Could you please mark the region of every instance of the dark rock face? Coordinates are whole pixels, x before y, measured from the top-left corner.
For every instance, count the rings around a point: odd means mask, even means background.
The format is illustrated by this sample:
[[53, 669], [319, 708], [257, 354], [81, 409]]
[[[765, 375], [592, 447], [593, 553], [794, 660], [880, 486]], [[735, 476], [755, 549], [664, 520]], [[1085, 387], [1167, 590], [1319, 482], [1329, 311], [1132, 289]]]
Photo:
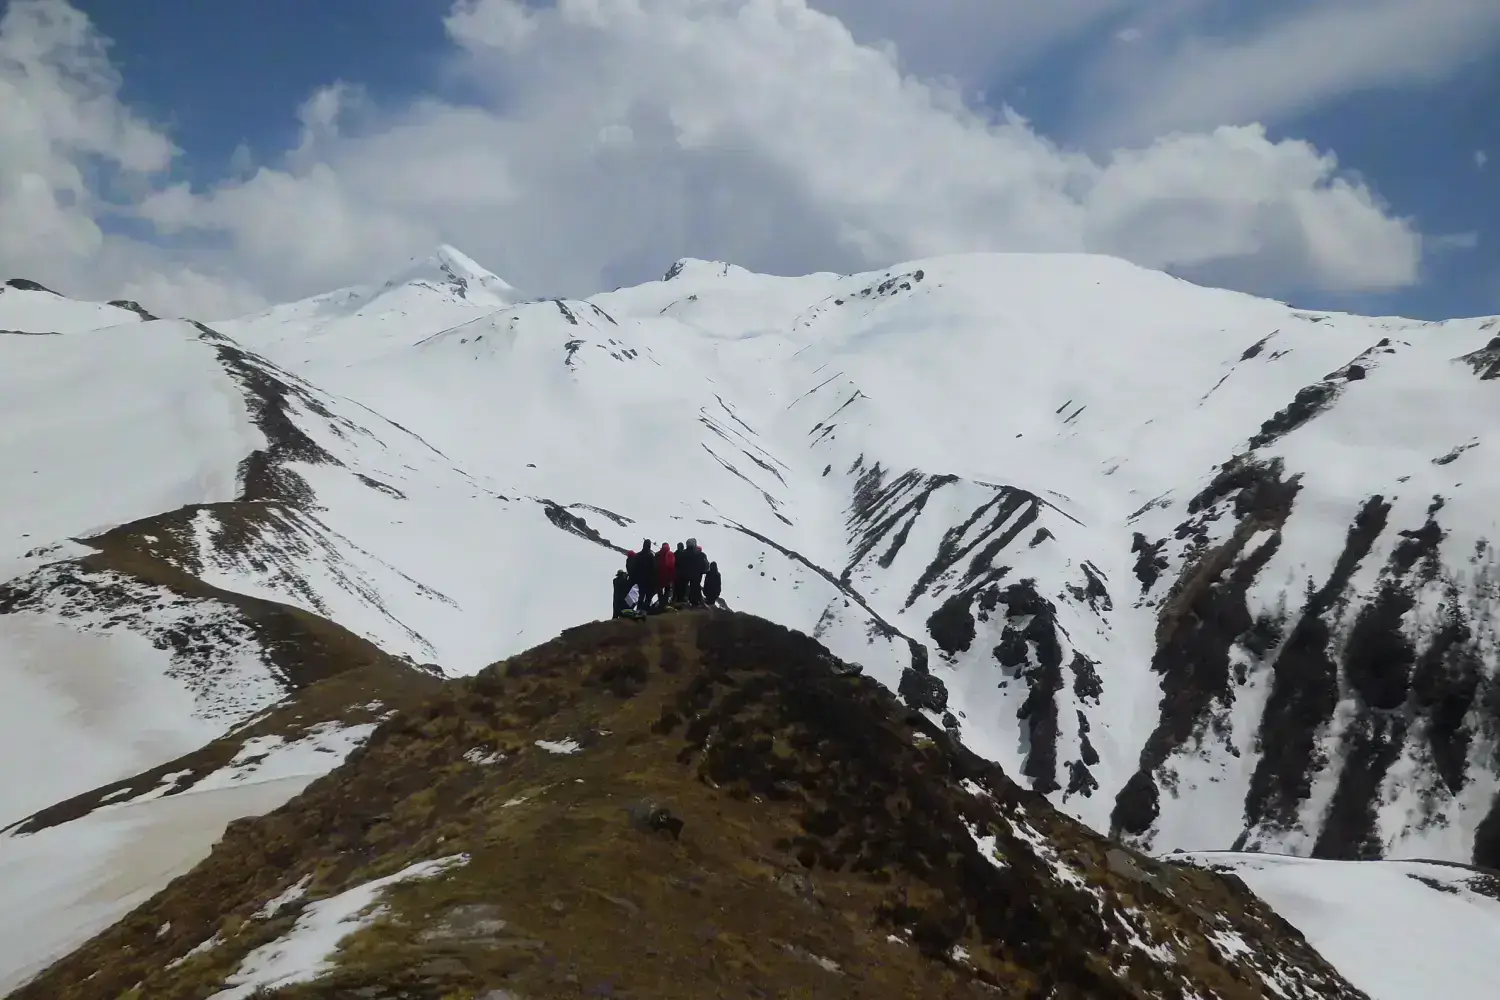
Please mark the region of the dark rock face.
[[948, 692], [941, 680], [909, 666], [903, 670], [898, 687], [898, 692], [908, 705], [914, 708], [940, 712], [946, 710], [948, 702]]
[[[1029, 692], [1017, 712], [1027, 751], [1021, 770], [1036, 791], [1046, 794], [1062, 788], [1058, 775], [1059, 706], [1056, 698], [1064, 685], [1062, 666], [1063, 655], [1055, 605], [1037, 592], [1034, 580], [1027, 579], [993, 591], [993, 602], [1004, 606], [1006, 623], [993, 655], [1003, 671], [1024, 681]], [[1069, 786], [1079, 793], [1088, 794], [1098, 785], [1083, 760], [1069, 763]], [[1080, 679], [1086, 690], [1092, 690], [1099, 676], [1085, 667]], [[1023, 627], [1008, 623], [1013, 619], [1029, 619]], [[1083, 665], [1075, 658], [1075, 671]]]
[[[1234, 691], [1230, 666], [1230, 650], [1255, 624], [1246, 602], [1247, 590], [1281, 545], [1280, 529], [1290, 515], [1299, 487], [1297, 476], [1286, 478], [1279, 462], [1259, 463], [1243, 457], [1227, 464], [1212, 483], [1188, 504], [1189, 518], [1177, 528], [1178, 539], [1195, 539], [1189, 559], [1161, 607], [1152, 669], [1161, 676], [1162, 694], [1159, 721], [1141, 753], [1139, 769], [1118, 794], [1111, 820], [1112, 830], [1139, 836], [1147, 833], [1158, 816], [1159, 798], [1154, 775], [1174, 752], [1207, 727], [1233, 703]], [[1211, 520], [1233, 515], [1237, 524], [1227, 540], [1216, 546], [1208, 545], [1207, 526]], [[1251, 550], [1250, 540], [1263, 531], [1267, 537]]]
[[1469, 365], [1481, 380], [1490, 380], [1500, 377], [1500, 335], [1492, 338], [1481, 348], [1463, 356], [1459, 359]]
[[19, 290], [43, 292], [56, 295], [57, 293], [38, 282], [30, 279], [17, 277], [6, 279], [0, 286], [0, 291], [7, 287]]
[[1166, 540], [1162, 539], [1150, 543], [1141, 532], [1134, 532], [1131, 551], [1137, 554], [1134, 572], [1142, 587], [1142, 593], [1148, 591], [1155, 585], [1161, 574], [1170, 565], [1169, 560], [1162, 556], [1161, 550]]
[[240, 465], [241, 500], [279, 500], [302, 505], [311, 504], [313, 497], [305, 480], [286, 463], [335, 464], [333, 457], [306, 434], [290, 417], [289, 400], [334, 424], [348, 423], [335, 416], [300, 379], [236, 345], [232, 340], [196, 321], [201, 340], [214, 346], [225, 369], [241, 386], [252, 419], [268, 441], [267, 447], [248, 455]]
[[949, 597], [928, 619], [927, 628], [934, 641], [943, 652], [951, 655], [969, 650], [976, 636], [976, 624], [971, 609], [972, 597], [960, 592]]
[[[1365, 1000], [1237, 880], [1125, 851], [1057, 812], [865, 677], [831, 669], [832, 658], [811, 638], [744, 615], [707, 611], [586, 625], [405, 707], [340, 767], [273, 814], [231, 823], [212, 855], [119, 923], [15, 993], [14, 1000], [114, 1000], [123, 994], [182, 1000], [219, 991], [252, 950], [285, 937], [309, 905], [438, 858], [442, 869], [383, 895], [384, 916], [349, 936], [323, 975], [292, 990], [302, 1000], [354, 997], [559, 996], [579, 993], [686, 1000], [715, 995], [727, 980], [746, 995], [868, 998], [1030, 996], [1091, 1000], [1200, 995], [1257, 1000], [1274, 992], [1291, 1000]], [[577, 749], [559, 755], [537, 744], [567, 736]], [[295, 884], [304, 894], [268, 912], [267, 903]]]
[[[1046, 503], [1029, 492], [1006, 486], [970, 483], [984, 490], [984, 497], [965, 518], [946, 529], [932, 557], [906, 595], [905, 608], [924, 595], [948, 594], [926, 620], [927, 631], [938, 650], [949, 659], [972, 649], [982, 622], [1000, 631], [991, 652], [1003, 678], [1022, 680], [1028, 693], [1016, 712], [1027, 753], [1021, 770], [1036, 790], [1047, 793], [1064, 788], [1061, 770], [1066, 769], [1068, 794], [1091, 795], [1099, 784], [1090, 769], [1098, 760], [1086, 734], [1088, 719], [1081, 720], [1080, 760], [1059, 761], [1059, 693], [1065, 690], [1064, 649], [1056, 605], [1039, 592], [1034, 578], [1003, 584], [1011, 569], [1000, 560], [1033, 526]], [[878, 464], [866, 467], [861, 458], [850, 471], [858, 475], [849, 518], [853, 554], [841, 578], [846, 581], [878, 551], [874, 566], [887, 569], [905, 544], [911, 529], [933, 495], [960, 482], [955, 476], [927, 476], [913, 470], [891, 479]], [[915, 665], [902, 675], [899, 690], [912, 706], [941, 711], [946, 704], [946, 691], [939, 697], [935, 686], [942, 683]], [[1099, 613], [1113, 607], [1107, 586], [1098, 568], [1087, 562], [1081, 565], [1082, 582], [1065, 588], [1074, 601]], [[1071, 662], [1077, 696], [1098, 702], [1103, 684], [1093, 662], [1079, 653]], [[1042, 541], [1040, 528], [1032, 543]]]
[[1473, 854], [1473, 864], [1493, 869], [1500, 868], [1500, 793], [1497, 793], [1489, 811], [1479, 825], [1477, 829]]
[[1327, 581], [1315, 591], [1310, 588], [1304, 609], [1274, 664], [1272, 686], [1257, 738], [1263, 754], [1252, 776], [1246, 803], [1247, 826], [1289, 829], [1296, 825], [1298, 807], [1310, 794], [1316, 760], [1316, 742], [1319, 731], [1331, 718], [1339, 696], [1338, 669], [1331, 647], [1334, 632], [1324, 617], [1347, 587], [1350, 578], [1386, 526], [1390, 505], [1378, 496], [1369, 499], [1349, 529], [1345, 545]]
[[106, 304], [131, 311], [140, 316], [144, 321], [153, 321], [159, 318], [147, 310], [139, 303], [133, 300], [111, 300]]
[[[1497, 714], [1484, 700], [1488, 679], [1460, 588], [1451, 580], [1443, 585], [1438, 547], [1445, 534], [1436, 519], [1445, 502], [1434, 497], [1422, 528], [1400, 530], [1373, 592], [1351, 615], [1339, 612], [1349, 601], [1349, 579], [1387, 525], [1390, 506], [1376, 496], [1366, 504], [1327, 583], [1310, 591], [1303, 612], [1276, 660], [1275, 677], [1259, 735], [1262, 757], [1246, 799], [1246, 843], [1254, 847], [1280, 832], [1298, 829], [1298, 812], [1310, 793], [1314, 777], [1332, 766], [1315, 742], [1331, 721], [1335, 703], [1344, 697], [1353, 708], [1332, 751], [1338, 764], [1332, 798], [1314, 834], [1311, 852], [1316, 857], [1359, 859], [1381, 858], [1386, 850], [1376, 817], [1390, 769], [1404, 752], [1415, 753], [1433, 772], [1427, 807], [1462, 790], [1468, 781], [1470, 751], [1477, 733], [1494, 733]], [[1436, 630], [1416, 636], [1405, 621], [1416, 605], [1418, 587], [1443, 586], [1442, 617]], [[1477, 830], [1473, 856], [1485, 855], [1485, 825]]]
[[1338, 397], [1339, 385], [1331, 382], [1321, 382], [1304, 388], [1298, 391], [1291, 403], [1263, 423], [1258, 433], [1250, 439], [1249, 446], [1251, 450], [1263, 447], [1292, 432], [1329, 408]]

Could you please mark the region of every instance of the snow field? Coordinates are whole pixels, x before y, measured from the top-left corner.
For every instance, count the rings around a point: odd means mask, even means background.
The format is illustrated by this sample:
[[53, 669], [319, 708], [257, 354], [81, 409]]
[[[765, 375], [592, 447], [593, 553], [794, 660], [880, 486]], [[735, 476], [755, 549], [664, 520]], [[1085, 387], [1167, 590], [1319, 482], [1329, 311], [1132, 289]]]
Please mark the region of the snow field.
[[374, 725], [348, 726], [326, 724], [313, 727], [293, 741], [274, 736], [248, 739], [231, 763], [182, 790], [175, 787], [182, 774], [166, 776], [160, 787], [127, 801], [108, 802], [77, 819], [27, 835], [0, 835], [0, 995], [16, 987], [108, 927], [206, 857], [230, 820], [267, 813], [288, 801], [319, 776], [334, 769], [373, 732]]
[[1500, 885], [1491, 875], [1489, 896], [1470, 887], [1474, 871], [1446, 866], [1408, 862], [1336, 862], [1263, 854], [1199, 853], [1172, 859], [1229, 869], [1306, 936], [1308, 940], [1348, 981], [1376, 1000], [1488, 1000], [1495, 995], [1495, 980], [1500, 964]]

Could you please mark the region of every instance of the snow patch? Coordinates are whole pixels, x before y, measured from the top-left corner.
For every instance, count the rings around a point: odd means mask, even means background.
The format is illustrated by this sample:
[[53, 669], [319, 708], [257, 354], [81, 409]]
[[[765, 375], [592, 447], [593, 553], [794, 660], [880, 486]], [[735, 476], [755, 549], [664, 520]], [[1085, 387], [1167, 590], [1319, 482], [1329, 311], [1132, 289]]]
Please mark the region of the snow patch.
[[451, 869], [468, 863], [468, 855], [460, 854], [439, 859], [420, 862], [394, 874], [349, 889], [335, 896], [308, 904], [288, 934], [249, 953], [224, 984], [232, 988], [214, 993], [209, 1000], [247, 1000], [259, 990], [270, 990], [315, 980], [334, 968], [330, 958], [343, 940], [381, 918], [388, 910], [381, 901], [381, 895], [390, 887], [403, 882], [436, 878]]

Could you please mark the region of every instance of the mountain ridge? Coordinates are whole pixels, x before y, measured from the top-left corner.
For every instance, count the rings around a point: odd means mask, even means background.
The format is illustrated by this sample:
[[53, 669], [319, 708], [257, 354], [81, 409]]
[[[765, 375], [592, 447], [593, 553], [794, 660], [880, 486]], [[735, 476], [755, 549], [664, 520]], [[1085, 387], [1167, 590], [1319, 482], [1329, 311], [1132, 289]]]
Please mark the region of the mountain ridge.
[[[692, 998], [729, 987], [748, 995], [811, 989], [822, 996], [907, 996], [937, 988], [950, 997], [1047, 989], [1062, 997], [1144, 997], [1203, 987], [1222, 997], [1364, 998], [1236, 882], [1118, 851], [1015, 785], [808, 638], [746, 615], [707, 611], [587, 625], [448, 687], [443, 696], [390, 717], [341, 768], [268, 817], [234, 824], [206, 862], [84, 950], [12, 995], [17, 999], [198, 995], [217, 979], [229, 998], [280, 986], [287, 996], [479, 996], [489, 989], [541, 996], [572, 988]], [[308, 918], [361, 886], [395, 878], [416, 879], [366, 931], [350, 923], [339, 956], [311, 971], [288, 959]]]
[[[678, 496], [675, 516], [760, 544], [823, 578], [831, 597], [864, 609], [869, 627], [896, 640], [906, 662], [892, 665], [892, 686], [904, 686], [940, 714], [949, 708], [950, 692], [971, 686], [967, 676], [996, 669], [969, 665], [991, 631], [995, 648], [1010, 643], [1006, 654], [991, 661], [1005, 674], [1018, 669], [1030, 695], [1012, 706], [1025, 715], [1021, 728], [1034, 730], [1040, 758], [1000, 754], [1018, 767], [1038, 771], [1035, 780], [1057, 791], [1067, 806], [1075, 797], [1115, 799], [1108, 810], [1087, 803], [1070, 805], [1091, 822], [1165, 846], [1198, 846], [1206, 841], [1192, 832], [1169, 834], [1161, 825], [1174, 821], [1162, 797], [1163, 782], [1182, 761], [1178, 747], [1202, 739], [1193, 734], [1210, 712], [1216, 719], [1234, 714], [1226, 700], [1237, 686], [1265, 698], [1274, 660], [1292, 636], [1304, 643], [1312, 622], [1298, 632], [1294, 588], [1312, 576], [1325, 589], [1316, 616], [1348, 617], [1327, 625], [1327, 642], [1342, 644], [1359, 609], [1348, 604], [1384, 593], [1388, 602], [1410, 602], [1404, 642], [1434, 649], [1429, 658], [1478, 657], [1482, 667], [1432, 671], [1418, 685], [1424, 699], [1414, 710], [1453, 697], [1468, 707], [1442, 709], [1447, 715], [1423, 754], [1452, 757], [1494, 739], [1488, 708], [1495, 669], [1483, 626], [1491, 613], [1486, 555], [1492, 517], [1482, 532], [1463, 526], [1462, 543], [1440, 524], [1450, 510], [1466, 501], [1444, 497], [1445, 507], [1427, 511], [1434, 498], [1456, 488], [1455, 476], [1478, 439], [1428, 444], [1421, 475], [1433, 489], [1419, 500], [1402, 482], [1373, 482], [1361, 495], [1308, 493], [1309, 457], [1286, 448], [1305, 441], [1338, 460], [1338, 446], [1315, 435], [1344, 411], [1381, 403], [1371, 387], [1409, 369], [1425, 377], [1451, 378], [1458, 364], [1482, 380], [1493, 319], [1450, 325], [1313, 313], [1277, 303], [1211, 290], [1106, 258], [997, 255], [933, 258], [869, 275], [762, 279], [736, 268], [734, 298], [726, 301], [737, 308], [744, 289], [758, 289], [762, 312], [789, 317], [784, 332], [760, 333], [757, 328], [737, 340], [697, 339], [691, 310], [662, 320], [657, 290], [694, 279], [680, 271], [670, 282], [648, 283], [637, 306], [629, 289], [585, 299], [579, 306], [541, 300], [471, 314], [462, 325], [422, 337], [400, 334], [419, 353], [396, 352], [403, 375], [394, 379], [383, 347], [380, 354], [353, 359], [341, 346], [322, 361], [294, 353], [278, 365], [275, 361], [281, 341], [258, 330], [282, 331], [279, 321], [258, 328], [254, 320], [215, 325], [199, 336], [227, 338], [215, 348], [233, 361], [235, 379], [263, 379], [295, 394], [294, 410], [314, 407], [314, 414], [276, 418], [293, 467], [297, 448], [321, 449], [299, 425], [321, 410], [336, 438], [361, 433], [389, 450], [382, 430], [370, 430], [385, 418], [458, 470], [484, 469], [482, 476], [459, 471], [477, 494], [531, 497], [549, 512], [580, 503], [620, 515], [660, 506], [660, 491], [650, 479], [620, 476], [603, 495], [596, 482], [594, 453], [589, 449], [552, 448], [550, 463], [555, 467], [533, 476], [514, 443], [474, 436], [472, 424], [503, 426], [516, 411], [565, 427], [592, 423], [596, 438], [615, 413], [636, 409], [660, 426], [657, 401], [683, 396], [679, 409], [697, 404], [697, 424], [685, 424], [662, 441], [684, 472], [732, 502], [728, 508], [716, 500], [695, 512]], [[934, 388], [968, 367], [961, 391], [949, 386], [938, 397], [923, 388], [912, 404], [933, 404], [940, 422], [957, 411], [939, 399], [978, 398], [990, 358], [1001, 361], [994, 341], [989, 347], [966, 338], [973, 317], [989, 317], [998, 301], [1006, 328], [1031, 331], [1035, 324], [1093, 322], [1099, 307], [1116, 299], [1184, 295], [1180, 315], [1169, 310], [1153, 323], [1150, 314], [1130, 318], [1126, 330], [1088, 342], [1095, 369], [1077, 369], [1070, 349], [1029, 335], [1017, 343], [1012, 365], [1036, 372], [1074, 372], [1056, 384], [1044, 378], [1034, 385], [1047, 393], [1046, 409], [1017, 397], [1006, 411], [1018, 422], [1012, 435], [998, 435], [987, 451], [967, 455], [894, 430], [890, 377], [934, 379]], [[1201, 621], [1195, 602], [1220, 598], [1190, 582], [1211, 580], [1207, 570], [1227, 559], [1242, 566], [1252, 629], [1210, 641], [1229, 650], [1234, 685], [1207, 679], [1173, 680], [1161, 643], [1186, 643], [1201, 629], [1165, 628], [1163, 621]], [[1037, 592], [1030, 602], [1058, 622], [1048, 648], [1055, 642], [1066, 661], [1089, 665], [1104, 680], [1102, 695], [1077, 694], [1065, 699], [1051, 665], [1032, 662], [1024, 644], [1035, 640], [1006, 639], [1005, 622], [989, 620], [1004, 581]], [[1266, 808], [1254, 804], [1278, 766], [1292, 801], [1301, 803], [1266, 830], [1268, 849], [1301, 835], [1297, 830], [1324, 821], [1304, 815], [1311, 793], [1298, 791], [1312, 763], [1255, 761], [1251, 772], [1233, 779], [1243, 783], [1247, 821], [1234, 834], [1210, 836], [1208, 843], [1249, 842]], [[1083, 374], [1120, 363], [1152, 342], [1171, 349], [1178, 363], [1174, 371], [1141, 368], [1124, 381], [1136, 386], [1136, 395], [1103, 401], [1105, 412], [1087, 424], [1101, 404], [1098, 386], [1087, 388], [1077, 381]], [[1468, 794], [1452, 806], [1467, 815], [1481, 810], [1486, 777], [1498, 769], [1480, 761], [1443, 764], [1442, 795]], [[1219, 406], [1230, 419], [1201, 442], [1185, 433], [1180, 422], [1164, 427], [1156, 416], [1172, 399]], [[747, 372], [789, 370], [807, 388], [785, 395], [772, 388], [772, 396], [749, 411], [737, 399], [756, 383], [734, 384]], [[1446, 587], [1480, 603], [1465, 610], [1470, 646], [1445, 652], [1459, 633], [1459, 624], [1445, 633], [1434, 609]], [[1246, 323], [1225, 309], [1250, 307], [1249, 323], [1280, 320], [1282, 324], [1245, 342], [1213, 349], [1228, 338], [1196, 332], [1216, 324]], [[1372, 834], [1353, 818], [1349, 828], [1303, 850], [1368, 855]], [[710, 326], [721, 330], [725, 317], [711, 298], [722, 276], [706, 261], [708, 285], [687, 292], [693, 309], [710, 312]], [[1344, 663], [1335, 665], [1335, 700], [1366, 699], [1374, 689]], [[1314, 743], [1370, 740], [1340, 732], [1329, 707], [1310, 708], [1306, 726], [1332, 729]], [[1335, 540], [1357, 522], [1370, 525], [1370, 548], [1348, 550], [1348, 566], [1337, 565], [1343, 546]], [[617, 551], [632, 544], [629, 539], [609, 538], [615, 527], [589, 524], [590, 514], [574, 510], [569, 532], [579, 525]], [[1166, 711], [1157, 708], [1155, 725], [1117, 732], [1131, 717], [1144, 718], [1151, 688], [1165, 685]], [[1349, 511], [1326, 524], [1300, 516], [1310, 494], [1324, 507], [1331, 499]], [[901, 571], [913, 530], [929, 539], [919, 547], [934, 553], [954, 553]], [[932, 623], [946, 622], [966, 635], [972, 619], [978, 638], [967, 649], [937, 638]], [[998, 300], [977, 281], [1006, 275], [1013, 293], [1028, 285], [1038, 285], [1029, 295]], [[1153, 659], [1153, 673], [1135, 678], [1109, 668], [1111, 657]], [[1361, 778], [1353, 773], [1346, 785], [1371, 786], [1354, 801], [1357, 812], [1379, 792], [1381, 766]], [[441, 400], [461, 396], [483, 407], [474, 416], [448, 420]], [[1412, 583], [1406, 554], [1413, 545], [1429, 544], [1426, 567]], [[1177, 719], [1173, 691], [1185, 683], [1201, 705]], [[1260, 495], [1282, 489], [1284, 510], [1250, 514]], [[1471, 569], [1430, 546], [1474, 545]], [[945, 526], [925, 512], [929, 503], [952, 503], [957, 522]], [[1186, 475], [1162, 464], [1157, 448], [1185, 454]], [[1412, 741], [1387, 733], [1377, 741], [1410, 758]], [[1377, 834], [1377, 854], [1420, 831]], [[435, 659], [430, 637], [407, 650], [418, 662]], [[629, 450], [620, 431], [605, 431], [597, 446]], [[800, 436], [812, 458], [793, 461], [785, 446]], [[1408, 657], [1400, 642], [1389, 648], [1412, 662], [1399, 668], [1410, 677], [1419, 654], [1415, 645]], [[1036, 313], [1033, 301], [1075, 313], [1048, 319]], [[902, 589], [888, 595], [879, 581], [895, 567]], [[1122, 590], [1127, 573], [1142, 585], [1128, 607]], [[1257, 573], [1288, 573], [1282, 588], [1258, 582]], [[1250, 731], [1210, 754], [1242, 752]], [[1007, 556], [1024, 542], [1032, 571]], [[387, 475], [357, 474], [385, 488], [401, 490]], [[333, 400], [371, 400], [380, 415]], [[824, 513], [830, 505], [846, 505], [844, 524]], [[1056, 455], [1096, 456], [1097, 469]], [[1321, 537], [1288, 538], [1304, 522]], [[394, 331], [411, 325], [391, 313], [383, 322]], [[829, 544], [831, 530], [850, 533], [847, 545]], [[989, 524], [982, 544], [961, 534]], [[1221, 426], [1218, 418], [1200, 420], [1193, 433]], [[310, 386], [294, 390], [299, 381], [328, 384], [333, 396]], [[962, 724], [970, 706], [955, 703], [952, 717]], [[1487, 837], [1474, 842], [1483, 861], [1491, 850]], [[1109, 526], [1128, 506], [1134, 508], [1119, 530]], [[1246, 405], [1276, 407], [1263, 415], [1245, 413]], [[1192, 370], [1204, 380], [1195, 389], [1183, 381]], [[1260, 718], [1248, 718], [1235, 727], [1264, 728]], [[964, 351], [982, 352], [966, 366], [959, 361]], [[1478, 783], [1454, 775], [1478, 768]], [[1137, 344], [1131, 330], [1156, 330]], [[541, 494], [527, 486], [527, 480], [546, 480]], [[1477, 830], [1482, 816], [1463, 820], [1466, 829]], [[419, 295], [446, 295], [437, 288], [416, 288]], [[1440, 339], [1455, 348], [1432, 355]], [[1294, 358], [1308, 354], [1300, 369], [1288, 369]], [[1409, 396], [1426, 384], [1392, 390]], [[1458, 669], [1456, 689], [1443, 678]], [[1157, 401], [1131, 410], [1135, 398]], [[1435, 648], [1430, 634], [1450, 636]], [[1043, 285], [1049, 279], [1056, 289], [1071, 289], [1065, 296]], [[1312, 782], [1345, 780], [1334, 773]], [[492, 469], [511, 481], [494, 482]], [[918, 466], [906, 462], [931, 452]], [[1044, 626], [1019, 622], [1035, 633]], [[961, 533], [944, 542], [949, 527]], [[312, 330], [305, 344], [324, 335]], [[1328, 486], [1349, 490], [1348, 481]]]
[[[723, 567], [730, 604], [808, 634], [897, 694], [928, 721], [1071, 815], [1141, 851], [1246, 849], [1334, 858], [1427, 858], [1495, 865], [1500, 858], [1500, 653], [1494, 641], [1497, 478], [1484, 461], [1500, 318], [1431, 323], [1300, 310], [1098, 258], [976, 255], [915, 261], [868, 274], [772, 277], [686, 265], [669, 279], [576, 300], [472, 301], [443, 280], [404, 280], [378, 308], [337, 293], [206, 326], [9, 285], [0, 299], [1, 421], [22, 431], [0, 444], [6, 466], [39, 470], [0, 486], [0, 587], [17, 598], [0, 608], [0, 663], [25, 664], [17, 706], [37, 707], [50, 663], [108, 639], [86, 662], [173, 690], [208, 671], [182, 667], [151, 617], [195, 587], [223, 607], [246, 601], [427, 674], [468, 675], [602, 613], [621, 552], [693, 535]], [[267, 688], [254, 705], [211, 722], [171, 699], [107, 737], [129, 751], [130, 773], [87, 771], [50, 801], [151, 772], [233, 731], [288, 690]], [[271, 647], [238, 627], [196, 637], [210, 664], [263, 656]], [[147, 373], [174, 391], [147, 398], [137, 391]], [[113, 464], [79, 443], [106, 434]], [[131, 597], [100, 603], [93, 579]], [[61, 404], [81, 388], [97, 409]], [[192, 420], [214, 433], [172, 438]]]

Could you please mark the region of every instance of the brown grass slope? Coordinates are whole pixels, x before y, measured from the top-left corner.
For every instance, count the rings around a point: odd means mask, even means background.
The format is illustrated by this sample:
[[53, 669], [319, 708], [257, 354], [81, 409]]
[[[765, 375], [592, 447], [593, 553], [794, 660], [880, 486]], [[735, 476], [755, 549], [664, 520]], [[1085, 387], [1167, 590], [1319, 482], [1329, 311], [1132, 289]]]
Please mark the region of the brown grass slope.
[[214, 657], [228, 642], [247, 637], [253, 641], [289, 693], [346, 671], [365, 668], [414, 670], [437, 676], [438, 668], [396, 657], [325, 617], [291, 605], [225, 590], [208, 584], [195, 575], [197, 555], [191, 549], [193, 516], [200, 510], [214, 510], [232, 532], [223, 550], [236, 553], [232, 531], [277, 507], [269, 503], [236, 502], [222, 505], [192, 506], [127, 523], [96, 536], [75, 540], [96, 550], [85, 557], [48, 564], [30, 575], [0, 583], [0, 612], [56, 610], [65, 617], [88, 615], [105, 618], [107, 627], [129, 627], [140, 614], [142, 601], [155, 602], [161, 594], [178, 603], [196, 604], [230, 613], [245, 632], [232, 636], [190, 630], [162, 637], [175, 654], [189, 660]]
[[[462, 681], [382, 725], [362, 749], [277, 812], [232, 824], [208, 860], [15, 995], [15, 1000], [202, 1000], [221, 988], [252, 949], [284, 937], [316, 901], [428, 859], [465, 854], [468, 862], [434, 879], [395, 886], [375, 922], [345, 939], [326, 975], [267, 994], [287, 1000], [550, 1000], [554, 998], [813, 998], [998, 997], [1349, 1000], [1363, 998], [1235, 879], [1158, 862], [1118, 847], [1060, 814], [804, 635], [747, 615], [710, 611], [588, 624]], [[307, 898], [263, 919], [256, 911], [308, 876]], [[557, 755], [535, 742], [572, 739], [580, 749]]]

